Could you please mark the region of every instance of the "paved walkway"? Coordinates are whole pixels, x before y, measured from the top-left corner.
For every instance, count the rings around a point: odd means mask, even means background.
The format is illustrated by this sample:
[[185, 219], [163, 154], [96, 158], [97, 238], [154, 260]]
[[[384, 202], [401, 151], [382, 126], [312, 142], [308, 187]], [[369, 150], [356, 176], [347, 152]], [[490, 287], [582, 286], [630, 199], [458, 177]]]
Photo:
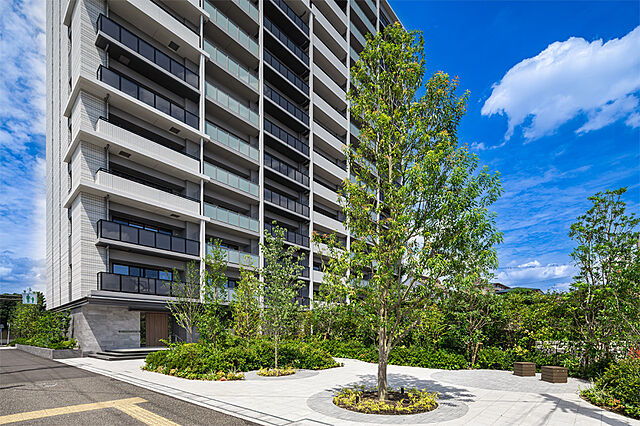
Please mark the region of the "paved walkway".
[[353, 360], [343, 360], [346, 366], [334, 369], [279, 378], [259, 379], [250, 374], [245, 381], [214, 382], [193, 381], [141, 370], [142, 360], [120, 361], [106, 361], [89, 358], [67, 359], [63, 362], [210, 408], [263, 424], [276, 425], [311, 425], [406, 424], [475, 425], [640, 425], [640, 422], [600, 409], [580, 399], [577, 393], [579, 387], [586, 387], [587, 383], [573, 379], [567, 384], [554, 385], [541, 382], [539, 377], [517, 377], [506, 371], [479, 370], [473, 371], [450, 371], [397, 366], [389, 366], [389, 381], [391, 386], [424, 387], [440, 393], [439, 407], [432, 412], [408, 416], [383, 416], [359, 414], [340, 409], [332, 404], [332, 392], [340, 386], [357, 383], [375, 385], [376, 365]]

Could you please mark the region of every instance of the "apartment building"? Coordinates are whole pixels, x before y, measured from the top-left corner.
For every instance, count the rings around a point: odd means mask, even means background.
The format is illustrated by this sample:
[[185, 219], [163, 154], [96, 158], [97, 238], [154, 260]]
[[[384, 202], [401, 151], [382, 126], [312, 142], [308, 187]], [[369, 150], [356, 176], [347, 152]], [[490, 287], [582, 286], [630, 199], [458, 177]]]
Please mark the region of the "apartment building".
[[358, 125], [351, 120], [345, 94], [349, 84], [349, 70], [365, 45], [365, 33], [374, 33], [398, 19], [386, 0], [190, 0], [65, 0], [47, 2], [47, 211], [47, 307], [72, 310], [72, 332], [86, 352], [157, 345], [162, 338], [180, 339], [182, 333], [169, 318], [166, 303], [172, 296], [173, 270], [180, 276], [188, 262], [202, 260], [210, 239], [220, 240], [227, 253], [228, 290], [231, 296], [241, 266], [253, 267], [262, 264], [259, 244], [274, 220], [286, 230], [286, 241], [305, 254], [300, 303], [309, 305], [322, 279], [320, 251], [310, 243], [311, 232], [336, 233], [347, 248], [350, 243], [335, 191], [349, 175], [342, 146], [357, 141]]

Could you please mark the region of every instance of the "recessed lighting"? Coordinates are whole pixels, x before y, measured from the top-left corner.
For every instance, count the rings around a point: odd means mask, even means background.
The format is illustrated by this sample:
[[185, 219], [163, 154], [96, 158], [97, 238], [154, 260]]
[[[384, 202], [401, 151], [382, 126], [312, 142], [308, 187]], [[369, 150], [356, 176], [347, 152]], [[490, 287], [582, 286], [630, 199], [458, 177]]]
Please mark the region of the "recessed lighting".
[[180, 46], [173, 41], [171, 41], [168, 46], [173, 50], [176, 51], [178, 50]]
[[171, 127], [170, 130], [172, 132], [175, 134], [177, 134], [181, 131], [180, 130], [174, 127]]
[[128, 158], [132, 155], [129, 153], [124, 151], [120, 151], [119, 154], [120, 155], [126, 158]]

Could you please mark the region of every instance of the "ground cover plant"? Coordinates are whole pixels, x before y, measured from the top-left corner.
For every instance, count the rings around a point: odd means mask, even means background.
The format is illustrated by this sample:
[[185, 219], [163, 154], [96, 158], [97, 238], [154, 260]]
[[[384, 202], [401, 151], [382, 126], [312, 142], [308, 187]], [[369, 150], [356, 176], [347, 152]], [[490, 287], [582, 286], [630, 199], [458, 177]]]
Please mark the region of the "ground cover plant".
[[338, 406], [349, 410], [369, 414], [416, 414], [433, 410], [438, 407], [437, 398], [437, 393], [430, 393], [424, 390], [419, 390], [414, 388], [406, 390], [388, 388], [384, 400], [379, 399], [377, 389], [363, 386], [356, 386], [339, 390], [333, 398], [333, 403]]
[[262, 368], [255, 373], [260, 376], [269, 377], [276, 377], [287, 376], [295, 374], [297, 370], [293, 367], [287, 366], [288, 367], [274, 368]]
[[613, 411], [619, 412], [633, 418], [640, 419], [640, 358], [628, 357], [628, 358], [612, 364], [607, 368], [602, 376], [596, 380], [594, 386], [585, 390], [581, 391], [581, 397], [596, 405], [600, 406]]

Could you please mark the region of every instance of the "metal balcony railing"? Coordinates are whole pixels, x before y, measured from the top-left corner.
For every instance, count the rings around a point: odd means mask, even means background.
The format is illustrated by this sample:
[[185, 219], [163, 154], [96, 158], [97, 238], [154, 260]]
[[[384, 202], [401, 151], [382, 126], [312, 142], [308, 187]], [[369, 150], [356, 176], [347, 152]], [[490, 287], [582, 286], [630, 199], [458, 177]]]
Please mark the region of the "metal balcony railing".
[[197, 115], [191, 113], [164, 97], [123, 76], [119, 73], [100, 65], [97, 71], [97, 79], [154, 108], [196, 129], [199, 127], [199, 119]]
[[298, 182], [307, 187], [308, 187], [309, 183], [309, 176], [306, 174], [285, 163], [266, 153], [264, 155], [264, 162], [265, 166], [282, 174]]
[[199, 255], [199, 241], [170, 235], [119, 223], [105, 220], [99, 220], [97, 224], [98, 226], [98, 237], [126, 243], [134, 244], [146, 247], [160, 249], [195, 256]]
[[263, 53], [264, 61], [275, 69], [284, 77], [303, 92], [307, 95], [309, 95], [309, 85], [304, 81], [295, 73], [282, 63], [266, 50], [264, 50]]
[[265, 96], [295, 117], [303, 123], [308, 126], [309, 124], [309, 118], [308, 114], [287, 99], [269, 85], [265, 84], [264, 87], [264, 92]]
[[307, 66], [309, 65], [309, 57], [307, 53], [300, 47], [282, 32], [272, 21], [265, 17], [264, 18], [264, 27], [275, 37], [283, 44], [298, 58]]
[[[289, 230], [285, 228], [284, 236], [286, 241], [295, 244], [305, 247], [310, 247], [310, 238], [307, 236], [297, 232]], [[264, 227], [269, 233], [273, 233], [274, 225], [266, 223]]]
[[292, 21], [302, 30], [305, 35], [309, 36], [309, 26], [289, 7], [284, 0], [272, 0]]
[[[158, 279], [125, 275], [103, 272], [99, 272], [97, 277], [99, 290], [129, 293], [163, 296], [175, 296], [179, 293], [179, 289], [173, 288], [174, 284], [170, 281]], [[185, 285], [185, 283], [180, 284]]]
[[199, 78], [198, 74], [186, 68], [184, 65], [173, 59], [123, 27], [100, 13], [97, 22], [98, 31], [101, 31], [127, 47], [165, 70], [195, 88], [199, 88]]
[[306, 217], [309, 217], [309, 207], [301, 203], [283, 195], [277, 193], [265, 188], [264, 191], [264, 195], [265, 201], [269, 202]]
[[273, 136], [277, 139], [285, 143], [300, 152], [306, 156], [310, 155], [309, 154], [309, 148], [308, 144], [297, 138], [275, 124], [266, 118], [264, 118], [264, 130]]

